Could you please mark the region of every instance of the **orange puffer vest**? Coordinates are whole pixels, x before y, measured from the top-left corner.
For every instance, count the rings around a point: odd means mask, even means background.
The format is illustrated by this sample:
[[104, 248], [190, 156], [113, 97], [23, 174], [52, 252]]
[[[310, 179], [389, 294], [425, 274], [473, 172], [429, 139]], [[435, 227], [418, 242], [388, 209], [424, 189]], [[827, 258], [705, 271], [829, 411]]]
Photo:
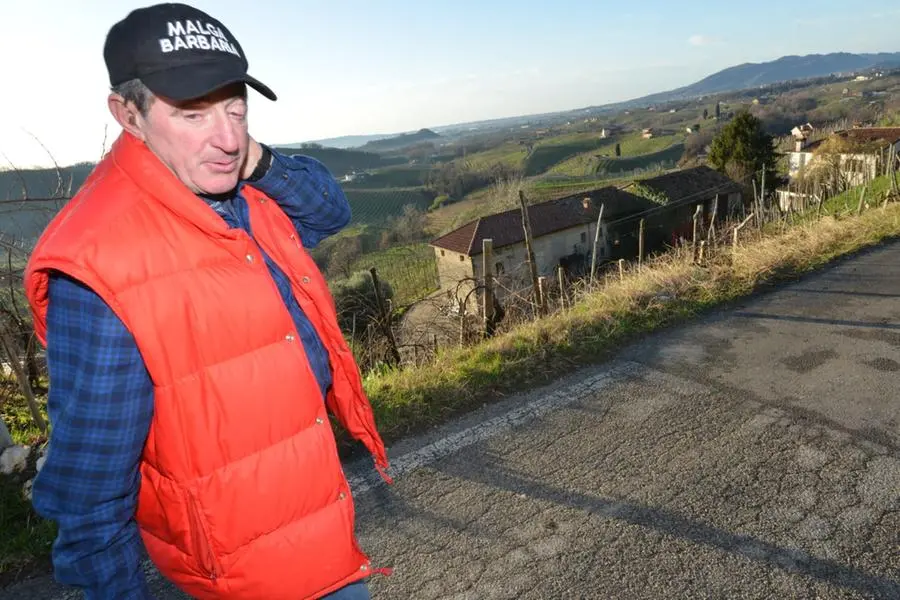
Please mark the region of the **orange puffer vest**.
[[[356, 543], [354, 507], [326, 410], [298, 334], [255, 243], [243, 230], [232, 229], [201, 199], [194, 195], [136, 138], [125, 132], [43, 233], [26, 268], [25, 285], [38, 338], [45, 345], [49, 270], [59, 270], [87, 284], [105, 300], [134, 336], [153, 382], [155, 411], [140, 465], [141, 483], [136, 517], [148, 553], [161, 572], [187, 593], [199, 598], [289, 600], [316, 598], [368, 575], [373, 568]], [[322, 275], [303, 247], [289, 218], [264, 193], [243, 187], [256, 240], [291, 280], [293, 292], [327, 348], [334, 379], [326, 404], [351, 435], [367, 446], [384, 478], [388, 461], [354, 359], [338, 327], [333, 300]]]

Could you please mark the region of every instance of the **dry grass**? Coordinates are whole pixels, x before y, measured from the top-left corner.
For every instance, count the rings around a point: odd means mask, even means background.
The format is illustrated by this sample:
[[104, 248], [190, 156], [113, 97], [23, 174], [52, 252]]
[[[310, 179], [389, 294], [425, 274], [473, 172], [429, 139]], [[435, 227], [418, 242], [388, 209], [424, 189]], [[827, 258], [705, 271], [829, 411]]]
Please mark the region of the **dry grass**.
[[495, 398], [553, 380], [576, 367], [604, 360], [617, 348], [635, 336], [682, 320], [708, 309], [824, 265], [831, 260], [900, 234], [900, 204], [867, 211], [860, 216], [830, 217], [791, 228], [784, 233], [766, 236], [749, 229], [734, 254], [729, 246], [721, 247], [714, 259], [702, 267], [694, 265], [684, 253], [673, 252], [646, 263], [639, 274], [632, 266], [623, 281], [615, 280], [598, 291], [583, 294], [571, 309], [522, 325], [483, 343], [463, 348], [448, 348], [438, 354], [435, 363], [414, 369], [370, 375], [364, 384], [374, 407], [379, 426], [388, 441], [427, 428], [454, 414]]

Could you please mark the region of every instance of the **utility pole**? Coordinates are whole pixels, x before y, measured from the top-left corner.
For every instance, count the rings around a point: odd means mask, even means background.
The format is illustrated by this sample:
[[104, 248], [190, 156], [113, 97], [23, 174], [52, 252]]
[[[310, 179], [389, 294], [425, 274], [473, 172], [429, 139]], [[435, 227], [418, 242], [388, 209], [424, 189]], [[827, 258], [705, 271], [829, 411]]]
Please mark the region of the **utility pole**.
[[532, 232], [523, 189], [519, 191], [519, 195], [523, 227], [525, 236], [527, 259], [529, 265], [537, 313], [540, 315], [544, 314], [543, 305], [543, 299], [540, 292], [537, 267], [533, 249]]
[[491, 270], [492, 266], [492, 239], [483, 239], [483, 272], [484, 282], [483, 305], [483, 327], [484, 337], [489, 337], [493, 335], [493, 298], [494, 294], [493, 287], [493, 276]]

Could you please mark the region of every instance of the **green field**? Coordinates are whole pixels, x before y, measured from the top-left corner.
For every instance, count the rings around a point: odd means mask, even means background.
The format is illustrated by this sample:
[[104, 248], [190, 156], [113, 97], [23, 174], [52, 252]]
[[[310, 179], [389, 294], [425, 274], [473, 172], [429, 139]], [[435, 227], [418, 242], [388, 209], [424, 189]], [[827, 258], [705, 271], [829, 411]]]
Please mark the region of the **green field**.
[[631, 173], [638, 169], [645, 169], [657, 166], [665, 168], [674, 166], [682, 156], [684, 152], [684, 144], [678, 143], [659, 151], [633, 156], [624, 156], [620, 158], [603, 158], [599, 160], [595, 172], [600, 175], [623, 175]]
[[392, 287], [394, 294], [393, 304], [396, 308], [420, 300], [439, 288], [437, 266], [433, 248], [423, 243], [392, 247], [386, 250], [369, 253], [359, 258], [353, 265], [352, 271], [367, 271], [372, 267], [376, 268], [381, 279], [388, 282]]
[[496, 164], [501, 164], [510, 167], [516, 167], [521, 166], [526, 156], [527, 152], [524, 146], [514, 142], [508, 142], [492, 149], [471, 154], [455, 161], [461, 166], [466, 166], [471, 169], [482, 170], [487, 169]]
[[378, 224], [386, 222], [390, 217], [402, 215], [404, 205], [411, 204], [423, 211], [427, 210], [433, 201], [433, 194], [424, 188], [417, 188], [367, 189], [344, 189], [345, 193], [350, 203], [352, 214], [351, 224]]
[[[684, 137], [680, 135], [671, 135], [644, 139], [637, 133], [624, 138], [603, 140], [604, 143], [589, 151], [580, 153], [554, 165], [547, 172], [551, 174], [577, 177], [593, 175], [598, 172], [599, 167], [609, 161], [624, 161], [624, 159], [657, 153], [678, 144]], [[623, 162], [623, 167], [610, 169], [610, 173], [619, 172], [636, 168], [629, 163]], [[615, 153], [615, 143], [620, 143], [621, 157], [616, 160]]]
[[580, 133], [557, 136], [541, 143], [534, 148], [531, 154], [525, 161], [525, 175], [531, 176], [543, 173], [555, 165], [573, 156], [598, 149], [611, 143], [614, 147], [614, 140], [601, 138], [599, 133], [593, 132], [589, 133]]

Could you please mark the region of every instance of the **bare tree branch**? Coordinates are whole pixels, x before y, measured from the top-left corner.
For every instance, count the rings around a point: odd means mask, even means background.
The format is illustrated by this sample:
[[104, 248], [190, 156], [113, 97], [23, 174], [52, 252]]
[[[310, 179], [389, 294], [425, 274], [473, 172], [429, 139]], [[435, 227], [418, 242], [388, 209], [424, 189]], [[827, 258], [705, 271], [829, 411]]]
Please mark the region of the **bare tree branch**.
[[61, 196], [63, 188], [62, 170], [53, 155], [40, 140], [40, 139], [29, 131], [22, 129], [35, 140], [48, 155], [54, 165], [57, 177], [57, 189], [50, 195], [55, 199]]

